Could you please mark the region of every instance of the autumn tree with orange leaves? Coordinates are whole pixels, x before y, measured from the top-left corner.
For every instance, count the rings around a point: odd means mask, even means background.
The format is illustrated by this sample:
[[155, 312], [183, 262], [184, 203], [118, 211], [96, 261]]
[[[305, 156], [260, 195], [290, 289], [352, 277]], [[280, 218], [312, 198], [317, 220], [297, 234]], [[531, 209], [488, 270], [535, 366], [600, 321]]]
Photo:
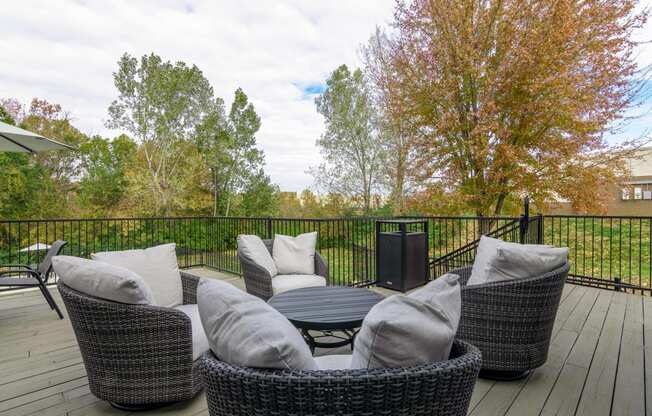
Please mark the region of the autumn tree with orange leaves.
[[384, 116], [407, 137], [416, 157], [414, 173], [422, 182], [422, 194], [443, 196], [465, 210], [480, 215], [502, 214], [510, 202], [527, 194], [541, 207], [551, 200], [568, 199], [577, 210], [599, 211], [605, 196], [599, 192], [626, 174], [623, 159], [639, 140], [610, 146], [604, 135], [623, 119], [625, 111], [637, 104], [642, 70], [634, 63], [632, 33], [644, 23], [647, 13], [635, 11], [636, 2], [632, 0], [416, 0], [397, 3], [391, 30], [386, 33], [379, 31], [365, 48], [367, 70], [377, 89]]

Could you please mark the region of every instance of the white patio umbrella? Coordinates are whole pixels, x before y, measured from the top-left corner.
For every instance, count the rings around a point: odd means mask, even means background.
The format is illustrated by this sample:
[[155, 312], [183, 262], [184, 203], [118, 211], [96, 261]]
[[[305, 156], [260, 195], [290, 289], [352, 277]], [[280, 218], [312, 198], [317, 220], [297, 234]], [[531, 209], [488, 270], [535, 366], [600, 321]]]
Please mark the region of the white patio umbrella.
[[73, 149], [72, 147], [55, 141], [6, 123], [0, 121], [0, 152], [21, 152], [34, 153], [43, 151]]
[[47, 244], [38, 242], [40, 243], [31, 244], [33, 245], [21, 249], [20, 252], [42, 251], [52, 248], [51, 247], [51, 246]]

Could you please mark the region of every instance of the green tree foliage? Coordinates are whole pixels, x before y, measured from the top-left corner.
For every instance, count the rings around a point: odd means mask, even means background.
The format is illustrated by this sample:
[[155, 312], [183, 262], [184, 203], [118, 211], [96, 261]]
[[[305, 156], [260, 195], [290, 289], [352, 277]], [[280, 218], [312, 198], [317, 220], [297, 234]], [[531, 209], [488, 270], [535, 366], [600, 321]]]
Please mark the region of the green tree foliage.
[[[52, 182], [54, 192], [48, 195], [49, 205], [61, 215], [71, 215], [71, 204], [76, 191], [76, 179], [79, 175], [79, 146], [88, 140], [87, 136], [72, 125], [69, 114], [63, 110], [61, 106], [44, 100], [34, 98], [31, 103], [29, 110], [20, 124], [21, 127], [49, 138], [53, 139], [71, 146], [74, 150], [61, 150], [38, 153], [32, 157], [34, 163], [45, 169]], [[48, 184], [41, 183], [45, 192], [49, 188]]]
[[8, 124], [15, 125], [15, 122], [13, 118], [9, 113], [4, 107], [5, 106], [0, 106], [0, 121], [1, 121]]
[[145, 55], [140, 60], [125, 53], [118, 63], [118, 71], [114, 73], [114, 82], [119, 94], [117, 99], [110, 104], [107, 127], [127, 131], [140, 143], [147, 169], [149, 186], [155, 198], [153, 208], [156, 212], [164, 215], [171, 213], [179, 188], [172, 184], [177, 175], [181, 176], [187, 148], [183, 143], [192, 140], [198, 125], [222, 103], [214, 98], [212, 87], [199, 68], [193, 65], [189, 66], [182, 62], [173, 63], [163, 60], [155, 54]]
[[261, 171], [249, 179], [245, 188], [239, 195], [240, 200], [236, 210], [237, 215], [246, 216], [278, 216], [280, 200], [279, 196], [280, 191], [277, 185], [272, 184], [268, 176]]
[[228, 117], [224, 115], [222, 107], [217, 105], [213, 111], [198, 128], [197, 137], [197, 143], [211, 172], [211, 188], [213, 195], [213, 215], [229, 215], [232, 211], [233, 196], [237, 194], [259, 186], [263, 176], [264, 156], [262, 151], [257, 148], [256, 141], [256, 134], [260, 128], [261, 122], [252, 103], [250, 103], [246, 94], [239, 87], [235, 93]]
[[345, 64], [335, 69], [328, 79], [326, 89], [315, 101], [317, 110], [325, 119], [326, 130], [317, 142], [324, 160], [322, 165], [311, 170], [319, 187], [323, 188], [330, 193], [336, 193], [360, 202], [365, 212], [370, 212], [372, 205], [372, 194], [380, 189], [382, 178], [382, 144], [381, 137], [374, 122], [374, 109], [370, 89], [360, 69], [351, 72]]
[[[43, 199], [43, 195], [51, 194], [51, 187], [52, 183], [48, 179], [47, 173], [44, 167], [31, 163], [29, 154], [23, 153], [0, 152], [0, 199], [0, 218], [10, 218], [14, 219], [27, 218], [41, 218], [53, 213], [48, 209], [47, 201]], [[0, 105], [0, 121], [10, 124], [15, 125], [14, 119], [4, 107]]]
[[127, 170], [130, 164], [134, 163], [137, 146], [135, 142], [125, 135], [120, 135], [111, 142], [99, 136], [94, 137], [80, 146], [82, 178], [79, 183], [79, 191], [80, 203], [94, 213], [100, 216], [105, 216], [118, 206], [125, 195], [128, 188]]

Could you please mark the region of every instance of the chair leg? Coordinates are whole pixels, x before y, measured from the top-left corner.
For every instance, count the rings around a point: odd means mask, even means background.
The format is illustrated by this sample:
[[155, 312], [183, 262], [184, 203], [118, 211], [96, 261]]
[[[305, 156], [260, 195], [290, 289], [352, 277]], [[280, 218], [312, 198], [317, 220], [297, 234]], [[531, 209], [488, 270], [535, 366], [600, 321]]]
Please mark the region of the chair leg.
[[57, 313], [60, 319], [64, 319], [64, 317], [58, 306], [45, 285], [40, 286], [42, 291], [44, 295], [44, 296], [50, 305], [52, 309], [54, 309]]
[[51, 309], [54, 310], [54, 308], [49, 296], [48, 295], [47, 287], [46, 289], [44, 286], [38, 285], [38, 287], [41, 292], [43, 296], [46, 300]]

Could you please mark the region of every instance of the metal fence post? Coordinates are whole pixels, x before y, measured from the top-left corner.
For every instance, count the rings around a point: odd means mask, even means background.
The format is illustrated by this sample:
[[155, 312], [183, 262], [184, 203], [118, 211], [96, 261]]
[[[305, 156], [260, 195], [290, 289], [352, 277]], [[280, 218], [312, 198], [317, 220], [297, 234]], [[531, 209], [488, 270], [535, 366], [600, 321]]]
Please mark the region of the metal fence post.
[[273, 238], [272, 231], [272, 219], [273, 218], [269, 217], [267, 219], [267, 237], [268, 239], [272, 239]]
[[519, 241], [521, 244], [525, 244], [528, 231], [529, 227], [529, 198], [527, 195], [524, 199], [524, 212], [520, 219], [520, 226]]
[[544, 244], [544, 218], [542, 214], [538, 214], [538, 218], [537, 229], [538, 227], [537, 234], [537, 244]]

